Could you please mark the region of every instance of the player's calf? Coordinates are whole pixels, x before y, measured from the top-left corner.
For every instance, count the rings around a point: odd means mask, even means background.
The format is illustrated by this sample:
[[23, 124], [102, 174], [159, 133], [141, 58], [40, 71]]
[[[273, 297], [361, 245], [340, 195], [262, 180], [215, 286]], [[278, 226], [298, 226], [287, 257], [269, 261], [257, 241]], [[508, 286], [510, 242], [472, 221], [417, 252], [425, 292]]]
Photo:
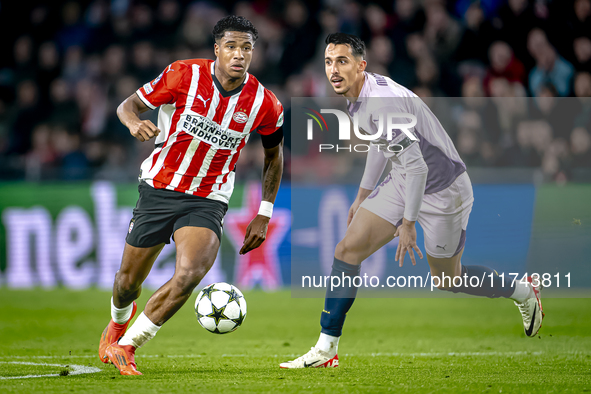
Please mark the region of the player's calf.
[[493, 298], [503, 297], [508, 298], [512, 296], [514, 289], [500, 278], [495, 270], [484, 266], [466, 266], [461, 264], [461, 257], [463, 253], [463, 249], [461, 249], [452, 256], [448, 258], [436, 258], [428, 254], [428, 262], [431, 269], [431, 285], [441, 290]]
[[349, 310], [354, 302], [358, 289], [354, 285], [353, 278], [359, 275], [361, 266], [349, 264], [339, 260], [335, 257], [330, 277], [341, 278], [339, 285], [333, 287], [332, 283], [326, 290], [325, 305], [321, 315], [321, 319], [322, 333], [336, 337], [340, 337], [346, 314]]
[[[144, 311], [140, 315], [135, 322], [115, 346], [109, 347], [118, 361], [116, 365], [122, 374], [138, 374], [134, 362], [129, 366], [130, 361], [124, 358], [124, 353], [131, 357], [132, 362], [135, 350], [140, 348], [155, 336], [163, 324], [178, 311], [190, 296], [197, 285], [207, 272], [207, 267], [200, 267], [193, 269], [183, 269], [178, 267], [172, 279], [160, 288], [149, 300]], [[111, 362], [115, 363], [107, 351]]]
[[126, 242], [124, 250], [120, 269], [116, 272], [113, 288], [113, 297], [116, 305], [120, 307], [129, 304], [140, 296], [142, 288], [142, 284], [148, 275], [156, 259], [164, 246], [164, 243], [149, 247], [135, 247]]
[[141, 293], [143, 280], [137, 279], [128, 274], [121, 273], [121, 271], [118, 271], [115, 277], [113, 293], [119, 305], [126, 304], [139, 298]]
[[141, 347], [155, 336], [161, 326], [181, 308], [192, 293], [194, 289], [208, 271], [207, 267], [198, 267], [191, 269], [183, 268], [181, 264], [177, 269], [172, 279], [155, 292], [148, 302], [144, 311], [119, 342], [120, 345], [125, 346], [130, 345], [137, 349]]
[[[531, 277], [527, 277], [527, 281], [511, 281], [505, 280], [493, 269], [483, 266], [464, 266], [452, 260], [443, 261], [429, 257], [429, 263], [431, 267], [432, 279], [432, 287], [448, 291], [492, 298], [508, 298], [512, 299], [522, 315], [525, 334], [530, 337], [535, 336], [541, 327], [543, 319], [545, 315], [542, 308], [540, 293], [541, 287], [534, 284]], [[445, 269], [449, 270], [452, 275], [445, 274]], [[459, 275], [457, 268], [459, 264]]]
[[352, 278], [359, 275], [360, 271], [360, 265], [352, 265], [340, 260], [335, 256], [331, 273], [332, 278], [342, 278], [335, 287], [332, 282], [326, 291], [325, 305], [321, 315], [321, 322], [322, 330], [316, 346], [312, 347], [310, 351], [302, 356], [288, 362], [282, 363], [279, 367], [288, 369], [330, 367], [338, 367], [338, 357], [337, 353], [339, 340], [341, 335], [346, 315], [354, 302], [357, 293], [357, 289], [352, 282]]
[[[459, 275], [449, 275], [442, 273], [438, 276], [433, 278], [440, 280], [439, 289], [449, 291], [456, 293], [460, 293], [491, 298], [497, 298], [501, 297], [508, 298], [513, 298], [516, 288], [512, 287], [511, 284], [499, 277], [497, 272], [489, 267], [481, 266], [461, 266]], [[432, 281], [437, 283], [437, 280]], [[519, 294], [514, 295], [519, 297]]]
[[185, 294], [191, 295], [193, 291], [210, 269], [211, 265], [209, 262], [205, 262], [193, 268], [187, 269], [182, 269], [174, 274], [171, 280], [175, 286], [182, 294], [187, 295]]
[[201, 281], [212, 265], [208, 263], [194, 268], [182, 268], [177, 266], [177, 269], [171, 280], [165, 284], [153, 294], [146, 305], [145, 312], [155, 324], [160, 326], [168, 320], [182, 307], [192, 294], [194, 289]]

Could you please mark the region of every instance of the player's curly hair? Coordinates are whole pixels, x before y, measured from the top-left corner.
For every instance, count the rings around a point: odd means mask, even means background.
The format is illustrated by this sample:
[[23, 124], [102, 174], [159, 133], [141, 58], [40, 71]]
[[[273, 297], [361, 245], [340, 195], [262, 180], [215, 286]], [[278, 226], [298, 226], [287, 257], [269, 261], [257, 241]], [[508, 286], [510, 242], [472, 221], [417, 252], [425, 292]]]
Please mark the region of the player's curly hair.
[[250, 33], [252, 36], [255, 43], [258, 38], [258, 31], [251, 22], [247, 19], [241, 16], [230, 15], [223, 18], [216, 23], [212, 32], [215, 41], [218, 42], [224, 35], [226, 31], [233, 31]]
[[340, 33], [331, 33], [326, 37], [325, 42], [328, 46], [328, 44], [341, 45], [339, 44], [348, 45], [351, 47], [352, 53], [355, 57], [361, 57], [361, 59], [365, 59], [366, 55], [366, 46], [364, 42], [358, 37], [354, 35], [338, 32]]

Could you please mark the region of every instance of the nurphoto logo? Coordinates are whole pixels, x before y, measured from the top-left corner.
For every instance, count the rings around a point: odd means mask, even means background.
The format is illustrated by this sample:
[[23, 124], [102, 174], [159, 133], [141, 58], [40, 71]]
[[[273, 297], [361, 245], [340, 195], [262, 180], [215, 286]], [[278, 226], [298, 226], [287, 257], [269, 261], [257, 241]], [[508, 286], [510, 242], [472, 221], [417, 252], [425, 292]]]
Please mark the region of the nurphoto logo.
[[[338, 131], [339, 140], [343, 141], [347, 141], [351, 140], [351, 119], [353, 124], [352, 128], [356, 137], [364, 141], [375, 141], [379, 151], [381, 147], [392, 153], [400, 153], [410, 142], [418, 140], [411, 130], [417, 123], [417, 119], [415, 115], [402, 112], [395, 112], [379, 113], [376, 119], [374, 115], [373, 121], [375, 128], [375, 132], [371, 133], [359, 126], [359, 116], [357, 112], [350, 117], [343, 111], [335, 109], [320, 109], [320, 112], [306, 106], [306, 115], [312, 117], [307, 120], [307, 138], [309, 141], [313, 140], [314, 132], [314, 120], [319, 127], [321, 132], [329, 131], [326, 121], [322, 114], [332, 114], [337, 117], [339, 130]], [[330, 150], [338, 151], [343, 150], [359, 152], [367, 152], [370, 148], [370, 144], [365, 144], [347, 145], [343, 146], [331, 144], [319, 144], [319, 152]], [[399, 123], [401, 119], [406, 119], [411, 121], [404, 123]], [[400, 143], [406, 140], [408, 143]]]

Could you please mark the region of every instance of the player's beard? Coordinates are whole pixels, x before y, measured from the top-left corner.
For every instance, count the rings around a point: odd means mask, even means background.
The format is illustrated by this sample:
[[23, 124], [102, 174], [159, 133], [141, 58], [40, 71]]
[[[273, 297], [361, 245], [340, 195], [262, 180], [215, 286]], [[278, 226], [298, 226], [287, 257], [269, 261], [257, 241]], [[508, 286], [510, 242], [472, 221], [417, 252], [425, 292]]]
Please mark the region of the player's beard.
[[343, 78], [340, 82], [341, 82], [341, 86], [337, 87], [332, 83], [331, 79], [329, 79], [329, 82], [331, 86], [332, 86], [335, 93], [339, 95], [343, 95], [347, 93], [350, 90], [351, 86], [352, 85], [346, 84], [347, 80]]

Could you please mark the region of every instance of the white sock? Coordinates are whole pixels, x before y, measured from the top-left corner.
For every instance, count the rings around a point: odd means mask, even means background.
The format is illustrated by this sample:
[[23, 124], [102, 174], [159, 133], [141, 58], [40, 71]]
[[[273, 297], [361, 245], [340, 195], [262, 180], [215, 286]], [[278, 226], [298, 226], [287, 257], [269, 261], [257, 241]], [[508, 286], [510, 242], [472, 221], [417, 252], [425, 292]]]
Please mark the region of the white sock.
[[315, 347], [325, 352], [329, 353], [330, 356], [333, 357], [337, 354], [338, 348], [338, 344], [340, 337], [332, 336], [327, 334], [321, 333], [317, 343]]
[[530, 283], [525, 284], [519, 280], [515, 280], [514, 292], [510, 298], [518, 303], [522, 303], [528, 299], [534, 297], [533, 289]]
[[126, 307], [120, 309], [116, 307], [115, 306], [113, 302], [113, 298], [111, 298], [111, 315], [114, 322], [120, 324], [124, 324], [128, 321], [131, 316], [133, 308], [133, 303], [132, 303]]
[[156, 325], [142, 312], [133, 324], [119, 341], [119, 345], [125, 346], [126, 345], [132, 345], [137, 349], [144, 345], [148, 341], [154, 337], [160, 328], [161, 327]]

